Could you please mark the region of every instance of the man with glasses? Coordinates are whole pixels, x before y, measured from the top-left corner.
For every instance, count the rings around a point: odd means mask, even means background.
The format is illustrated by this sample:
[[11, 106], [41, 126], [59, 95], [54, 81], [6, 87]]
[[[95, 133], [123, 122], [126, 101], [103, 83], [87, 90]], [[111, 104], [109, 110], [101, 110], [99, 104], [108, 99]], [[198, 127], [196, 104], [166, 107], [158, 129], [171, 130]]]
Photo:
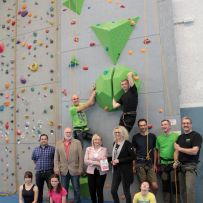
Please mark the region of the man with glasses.
[[[80, 181], [79, 183], [80, 176], [83, 170], [83, 159], [84, 161], [82, 147], [80, 141], [76, 140], [77, 139], [72, 138], [72, 129], [70, 128], [65, 128], [64, 133], [64, 137], [63, 139], [58, 141], [56, 145], [54, 160], [54, 172], [59, 175], [61, 176], [61, 182], [64, 187], [68, 192], [69, 186], [70, 179], [73, 187], [74, 193], [74, 201], [75, 203], [79, 203], [81, 202], [80, 197]], [[67, 201], [68, 199], [68, 194], [67, 196]]]
[[46, 182], [48, 188], [49, 184], [49, 180], [51, 176], [53, 173], [54, 163], [54, 159], [55, 147], [48, 145], [48, 135], [44, 134], [41, 134], [39, 139], [40, 145], [33, 150], [32, 156], [32, 160], [33, 160], [35, 164], [36, 174], [36, 185], [37, 185], [39, 190], [38, 199], [37, 203], [42, 203], [43, 201], [43, 194], [44, 182]]
[[195, 181], [196, 175], [197, 165], [199, 161], [200, 150], [202, 142], [202, 138], [200, 134], [199, 133], [192, 130], [192, 122], [191, 118], [187, 117], [183, 117], [182, 120], [182, 126], [184, 133], [180, 135], [178, 139], [174, 145], [175, 149], [174, 160], [175, 158], [174, 166], [175, 168], [180, 164], [179, 180], [180, 182], [180, 191], [182, 202], [187, 203], [195, 203]]
[[74, 94], [72, 97], [72, 104], [73, 104], [69, 109], [70, 114], [72, 122], [74, 137], [80, 141], [82, 145], [83, 148], [84, 146], [84, 139], [90, 141], [92, 137], [92, 135], [89, 131], [87, 119], [87, 117], [84, 111], [86, 110], [93, 105], [94, 105], [95, 101], [96, 92], [94, 87], [91, 93], [89, 99], [84, 103], [80, 103], [80, 99], [78, 95]]

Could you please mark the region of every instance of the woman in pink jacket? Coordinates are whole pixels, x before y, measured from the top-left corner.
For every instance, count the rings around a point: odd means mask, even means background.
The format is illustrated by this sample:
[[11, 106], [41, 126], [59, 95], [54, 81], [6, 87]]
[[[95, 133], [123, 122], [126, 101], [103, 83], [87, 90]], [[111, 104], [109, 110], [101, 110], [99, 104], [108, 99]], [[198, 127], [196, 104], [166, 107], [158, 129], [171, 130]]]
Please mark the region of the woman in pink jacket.
[[87, 166], [87, 170], [86, 170], [88, 178], [88, 182], [89, 190], [92, 202], [93, 203], [102, 203], [104, 202], [103, 193], [103, 189], [106, 177], [106, 174], [108, 170], [107, 153], [107, 148], [103, 147], [102, 146], [102, 141], [101, 137], [97, 134], [94, 134], [92, 138], [92, 146], [86, 148], [85, 157], [84, 156], [84, 161]]

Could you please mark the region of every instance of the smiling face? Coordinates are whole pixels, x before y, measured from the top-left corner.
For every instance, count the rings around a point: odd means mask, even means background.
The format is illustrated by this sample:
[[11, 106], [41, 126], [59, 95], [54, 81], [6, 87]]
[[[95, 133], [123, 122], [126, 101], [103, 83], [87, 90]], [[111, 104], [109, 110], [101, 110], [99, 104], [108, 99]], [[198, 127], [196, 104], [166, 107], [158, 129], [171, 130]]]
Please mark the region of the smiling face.
[[184, 133], [188, 134], [189, 133], [192, 131], [192, 121], [188, 118], [183, 118], [182, 121], [182, 127], [184, 131]]
[[171, 126], [170, 121], [166, 120], [163, 120], [161, 123], [161, 127], [164, 133], [169, 133], [171, 128]]
[[68, 141], [70, 141], [72, 138], [72, 129], [70, 128], [66, 128], [64, 131], [64, 139]]
[[149, 183], [147, 182], [143, 182], [140, 187], [142, 195], [146, 195], [149, 191]]
[[52, 187], [54, 188], [58, 188], [57, 187], [59, 183], [59, 182], [58, 178], [54, 177], [52, 178], [51, 178], [50, 182]]
[[94, 147], [98, 147], [102, 145], [102, 141], [100, 136], [96, 134], [92, 137], [92, 143]]
[[71, 99], [74, 106], [78, 106], [80, 101], [79, 98], [79, 96], [75, 94], [76, 95], [73, 95]]
[[141, 134], [146, 134], [148, 127], [146, 122], [144, 121], [140, 121], [138, 125], [139, 129]]
[[48, 137], [44, 135], [43, 134], [40, 138], [40, 145], [42, 146], [46, 146], [48, 143]]

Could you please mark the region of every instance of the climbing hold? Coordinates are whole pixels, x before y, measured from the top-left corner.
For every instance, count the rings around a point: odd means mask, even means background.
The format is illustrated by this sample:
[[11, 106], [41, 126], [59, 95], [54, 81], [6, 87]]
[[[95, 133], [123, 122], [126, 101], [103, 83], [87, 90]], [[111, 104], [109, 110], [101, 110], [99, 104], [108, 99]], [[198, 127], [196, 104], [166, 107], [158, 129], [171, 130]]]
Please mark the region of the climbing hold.
[[32, 64], [28, 66], [30, 67], [28, 67], [31, 71], [35, 72], [38, 71], [38, 67], [39, 67], [37, 63], [35, 62]]
[[4, 87], [7, 89], [11, 88], [10, 87], [10, 83], [8, 82], [6, 83], [5, 83]]
[[128, 50], [128, 54], [131, 55], [133, 54], [133, 51], [132, 50]]
[[145, 38], [143, 42], [145, 45], [150, 43], [151, 41], [147, 38]]
[[28, 11], [26, 10], [22, 11], [21, 12], [21, 17], [25, 17], [28, 13]]
[[74, 57], [76, 56], [72, 56], [69, 66], [69, 67], [73, 68], [79, 65], [79, 61]]
[[48, 123], [49, 126], [54, 126], [54, 121], [49, 120]]
[[142, 53], [145, 53], [147, 51], [145, 50], [147, 49], [144, 48], [140, 49], [141, 54]]
[[125, 6], [124, 5], [120, 5], [120, 8], [125, 8]]
[[4, 51], [4, 47], [5, 49], [4, 44], [3, 42], [2, 42], [0, 42], [0, 53], [3, 53]]
[[79, 42], [79, 37], [74, 37], [73, 41], [75, 42]]
[[27, 81], [22, 75], [20, 79], [21, 84], [26, 84]]
[[163, 113], [164, 109], [163, 111], [163, 108], [159, 108], [159, 113]]
[[80, 15], [81, 13], [82, 8], [83, 6], [84, 0], [76, 0], [78, 1], [72, 0], [63, 0], [63, 5], [65, 6], [74, 12], [75, 12]]
[[133, 77], [135, 81], [139, 80], [139, 76], [135, 76]]
[[5, 104], [3, 105], [7, 107], [10, 106], [10, 101], [6, 101], [2, 104]]
[[67, 96], [67, 91], [68, 90], [64, 89], [60, 92], [62, 92], [64, 96]]
[[88, 70], [89, 69], [88, 66], [84, 66], [83, 69], [84, 70]]
[[17, 136], [20, 136], [22, 134], [21, 130], [18, 129], [16, 132]]
[[4, 110], [4, 106], [2, 104], [0, 107], [0, 112], [3, 112]]
[[27, 8], [27, 4], [25, 3], [24, 2], [21, 6], [21, 9], [24, 10]]
[[92, 47], [96, 45], [96, 43], [94, 42], [90, 42], [90, 46]]
[[108, 112], [109, 111], [108, 106], [105, 106], [104, 109], [104, 111]]
[[148, 124], [148, 129], [152, 129], [153, 127], [153, 125], [152, 124]]
[[9, 123], [7, 121], [5, 124], [5, 129], [8, 130], [9, 128]]
[[71, 25], [75, 25], [77, 21], [74, 19], [72, 19], [70, 23]]

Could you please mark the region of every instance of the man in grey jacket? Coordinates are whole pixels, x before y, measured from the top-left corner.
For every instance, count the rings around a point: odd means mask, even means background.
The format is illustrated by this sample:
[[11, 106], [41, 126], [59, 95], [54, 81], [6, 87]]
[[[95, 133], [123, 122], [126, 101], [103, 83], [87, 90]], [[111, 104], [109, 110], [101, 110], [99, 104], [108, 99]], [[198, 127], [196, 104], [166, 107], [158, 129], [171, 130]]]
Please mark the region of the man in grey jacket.
[[[71, 180], [74, 192], [74, 201], [75, 203], [79, 203], [81, 202], [80, 197], [80, 181], [79, 183], [80, 176], [83, 170], [83, 164], [84, 160], [82, 148], [80, 141], [73, 138], [72, 135], [72, 129], [70, 128], [65, 128], [64, 133], [64, 137], [63, 139], [58, 141], [56, 145], [54, 160], [54, 172], [59, 175], [61, 176], [61, 180], [62, 184], [68, 192], [69, 184], [70, 180]], [[68, 200], [68, 195], [67, 198]]]

